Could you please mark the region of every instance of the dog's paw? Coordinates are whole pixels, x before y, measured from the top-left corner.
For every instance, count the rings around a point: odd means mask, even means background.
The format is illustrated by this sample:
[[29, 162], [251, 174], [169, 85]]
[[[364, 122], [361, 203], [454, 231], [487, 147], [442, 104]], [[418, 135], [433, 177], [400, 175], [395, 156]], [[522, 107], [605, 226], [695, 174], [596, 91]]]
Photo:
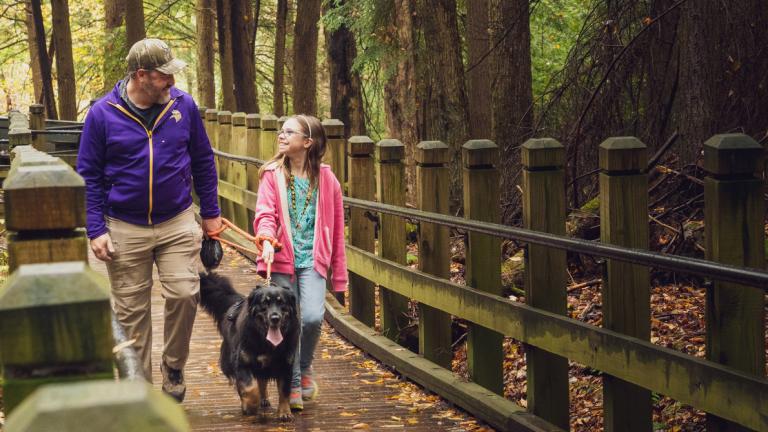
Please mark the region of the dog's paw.
[[243, 406], [241, 410], [243, 415], [246, 416], [255, 416], [259, 414], [259, 410], [258, 407], [248, 406], [249, 407]]
[[280, 421], [285, 422], [290, 422], [294, 420], [294, 417], [289, 407], [289, 409], [285, 410], [278, 409], [277, 416]]
[[265, 409], [271, 407], [271, 403], [270, 402], [267, 398], [263, 398], [262, 400], [261, 398], [260, 406]]

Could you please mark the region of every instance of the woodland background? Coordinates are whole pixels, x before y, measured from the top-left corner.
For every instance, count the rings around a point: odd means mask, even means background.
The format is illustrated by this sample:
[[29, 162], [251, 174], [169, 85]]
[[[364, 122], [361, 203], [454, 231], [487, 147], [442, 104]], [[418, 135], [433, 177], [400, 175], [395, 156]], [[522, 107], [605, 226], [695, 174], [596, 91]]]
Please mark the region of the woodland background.
[[[595, 194], [596, 148], [604, 138], [619, 135], [636, 135], [681, 174], [696, 176], [702, 142], [715, 133], [742, 131], [765, 143], [768, 124], [768, 30], [768, 8], [763, 0], [307, 0], [23, 0], [3, 0], [0, 7], [0, 96], [5, 100], [3, 111], [43, 102], [48, 118], [83, 119], [90, 100], [99, 97], [124, 75], [126, 48], [145, 35], [165, 39], [190, 66], [177, 76], [177, 85], [195, 96], [200, 106], [225, 110], [282, 114], [306, 113], [343, 120], [350, 135], [367, 134], [375, 140], [391, 136], [404, 142], [410, 162], [411, 149], [421, 140], [442, 140], [456, 150], [468, 139], [489, 138], [502, 148], [502, 209], [505, 223], [520, 222], [519, 145], [530, 137], [555, 137], [567, 147], [569, 204], [576, 209]], [[452, 195], [459, 202], [457, 184]]]

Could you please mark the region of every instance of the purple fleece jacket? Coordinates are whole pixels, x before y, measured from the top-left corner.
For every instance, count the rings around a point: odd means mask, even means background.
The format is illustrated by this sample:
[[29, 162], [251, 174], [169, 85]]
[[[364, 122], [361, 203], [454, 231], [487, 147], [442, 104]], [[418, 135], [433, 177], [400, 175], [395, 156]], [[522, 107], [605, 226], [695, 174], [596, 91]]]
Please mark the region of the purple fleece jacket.
[[113, 90], [93, 105], [85, 120], [78, 153], [77, 172], [84, 178], [86, 186], [87, 234], [91, 239], [106, 233], [105, 215], [137, 225], [151, 225], [167, 221], [189, 207], [192, 203], [191, 190], [193, 179], [195, 190], [200, 200], [202, 218], [212, 218], [220, 214], [217, 202], [217, 177], [212, 150], [197, 107], [192, 97], [174, 87], [170, 88], [171, 100], [162, 111], [151, 129], [146, 129], [138, 117], [133, 115], [119, 96], [119, 82]]

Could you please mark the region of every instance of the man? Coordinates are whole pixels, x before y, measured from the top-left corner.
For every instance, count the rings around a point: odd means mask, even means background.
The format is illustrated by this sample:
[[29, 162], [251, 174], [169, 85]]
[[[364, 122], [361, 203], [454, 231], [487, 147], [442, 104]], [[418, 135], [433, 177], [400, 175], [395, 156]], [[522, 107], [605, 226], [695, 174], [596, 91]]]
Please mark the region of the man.
[[[152, 331], [150, 306], [153, 264], [157, 267], [165, 301], [164, 345], [160, 369], [163, 380], [162, 390], [181, 402], [186, 392], [183, 370], [188, 357], [190, 339], [199, 297], [198, 261], [203, 232], [215, 231], [222, 225], [217, 201], [217, 180], [212, 151], [196, 105], [191, 96], [175, 88], [174, 75], [187, 65], [172, 56], [169, 46], [157, 39], [143, 39], [132, 46], [127, 57], [128, 75], [108, 94], [94, 104], [85, 121], [79, 149], [77, 170], [86, 182], [87, 232], [94, 255], [107, 264], [115, 312], [142, 359], [145, 376], [151, 383], [152, 371], [151, 363]], [[199, 198], [202, 232], [193, 214], [191, 192], [192, 183]]]

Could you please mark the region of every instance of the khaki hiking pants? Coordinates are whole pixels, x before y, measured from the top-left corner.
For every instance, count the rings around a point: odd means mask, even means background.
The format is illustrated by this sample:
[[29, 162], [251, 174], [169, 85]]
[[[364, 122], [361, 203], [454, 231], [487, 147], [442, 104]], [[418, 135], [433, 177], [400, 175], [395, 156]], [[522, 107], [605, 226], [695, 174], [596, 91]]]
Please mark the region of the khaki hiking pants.
[[202, 239], [202, 229], [195, 219], [192, 206], [172, 219], [152, 226], [142, 226], [107, 217], [107, 225], [115, 250], [115, 256], [107, 265], [111, 286], [113, 305], [117, 318], [124, 328], [129, 339], [136, 339], [134, 346], [142, 362], [146, 379], [152, 383], [151, 353], [152, 349], [151, 294], [153, 283], [153, 263], [157, 266], [161, 287], [161, 294], [165, 300], [164, 313], [164, 344], [162, 359], [170, 368], [183, 369], [189, 354], [189, 347], [199, 296], [199, 256]]

